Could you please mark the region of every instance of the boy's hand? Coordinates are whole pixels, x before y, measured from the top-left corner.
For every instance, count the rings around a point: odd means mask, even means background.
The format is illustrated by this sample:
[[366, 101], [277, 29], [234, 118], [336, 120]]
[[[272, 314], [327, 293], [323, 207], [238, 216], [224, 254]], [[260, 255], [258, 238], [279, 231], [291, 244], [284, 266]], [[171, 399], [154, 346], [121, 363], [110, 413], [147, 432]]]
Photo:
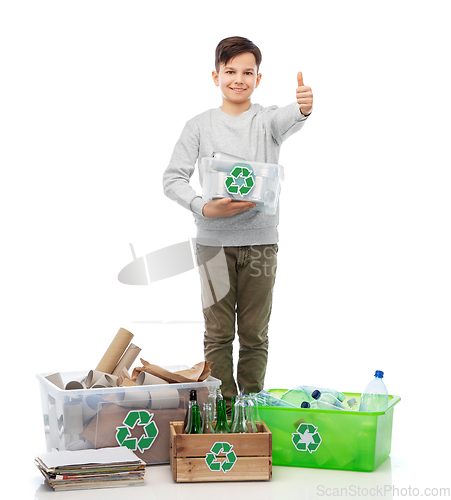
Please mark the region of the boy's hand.
[[220, 199], [215, 199], [203, 206], [203, 215], [208, 218], [229, 217], [254, 207], [257, 205], [251, 202], [241, 202], [237, 201], [233, 202], [231, 198], [222, 198]]
[[299, 72], [297, 76], [298, 84], [296, 91], [296, 98], [300, 108], [301, 113], [306, 116], [310, 114], [312, 110], [313, 102], [313, 94], [311, 88], [304, 85], [302, 72]]

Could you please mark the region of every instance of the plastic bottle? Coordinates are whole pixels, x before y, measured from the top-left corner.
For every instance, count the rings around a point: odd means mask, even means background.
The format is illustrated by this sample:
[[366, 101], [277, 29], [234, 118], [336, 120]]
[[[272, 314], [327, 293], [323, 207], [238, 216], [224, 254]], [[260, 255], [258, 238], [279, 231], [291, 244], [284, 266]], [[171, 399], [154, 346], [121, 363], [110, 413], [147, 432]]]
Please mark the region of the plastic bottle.
[[317, 387], [313, 386], [299, 386], [313, 399], [314, 399], [312, 395], [315, 390], [319, 390], [322, 394], [331, 394], [341, 402], [345, 400], [346, 396], [341, 392], [334, 389]]
[[385, 385], [382, 379], [384, 374], [383, 371], [376, 370], [375, 377], [368, 385], [362, 394], [359, 411], [382, 411], [388, 408], [388, 393]]
[[310, 403], [310, 407], [313, 408], [331, 410], [349, 410], [343, 403], [330, 393], [322, 393], [318, 390], [315, 390], [311, 393], [314, 400]]
[[281, 396], [282, 400], [291, 404], [297, 407], [301, 407], [301, 403], [311, 401], [311, 397], [299, 386], [298, 387], [287, 391]]
[[354, 397], [347, 400], [347, 405], [348, 405], [350, 410], [354, 411], [358, 411], [359, 409], [359, 404], [358, 404], [356, 399]]
[[256, 394], [258, 405], [266, 407], [284, 407], [295, 408], [297, 406], [283, 400], [277, 396], [269, 392], [263, 390]]

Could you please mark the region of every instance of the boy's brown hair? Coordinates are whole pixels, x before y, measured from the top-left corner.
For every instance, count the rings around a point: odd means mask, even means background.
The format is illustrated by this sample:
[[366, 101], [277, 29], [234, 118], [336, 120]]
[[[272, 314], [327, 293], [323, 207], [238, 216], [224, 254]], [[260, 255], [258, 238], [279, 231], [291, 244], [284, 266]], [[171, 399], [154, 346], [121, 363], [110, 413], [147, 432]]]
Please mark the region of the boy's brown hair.
[[262, 56], [259, 48], [251, 41], [246, 38], [237, 36], [226, 38], [219, 42], [216, 48], [215, 57], [215, 68], [218, 73], [221, 64], [227, 64], [230, 60], [243, 53], [252, 53], [255, 57], [257, 69], [257, 72], [262, 60]]

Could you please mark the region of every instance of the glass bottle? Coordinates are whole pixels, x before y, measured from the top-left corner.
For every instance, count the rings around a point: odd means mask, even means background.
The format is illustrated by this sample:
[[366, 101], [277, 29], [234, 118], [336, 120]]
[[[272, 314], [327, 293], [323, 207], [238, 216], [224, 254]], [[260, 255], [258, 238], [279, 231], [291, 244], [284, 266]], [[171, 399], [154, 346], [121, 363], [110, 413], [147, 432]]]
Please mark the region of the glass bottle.
[[216, 422], [217, 416], [217, 407], [216, 409], [217, 395], [216, 388], [209, 388], [208, 399], [208, 403], [210, 404], [211, 408], [211, 412], [212, 422]]
[[251, 396], [244, 396], [243, 400], [245, 404], [246, 414], [246, 432], [251, 433], [257, 433], [257, 427], [255, 417], [255, 412], [258, 411], [258, 407], [255, 406]]
[[212, 413], [211, 404], [209, 403], [203, 403], [202, 425], [202, 433], [204, 434], [208, 434], [213, 433], [215, 432], [213, 427], [212, 418]]
[[191, 412], [191, 419], [188, 434], [202, 434], [202, 428], [200, 414], [200, 409], [198, 404], [197, 403], [192, 405]]
[[237, 396], [236, 401], [234, 407], [234, 418], [231, 427], [231, 433], [244, 433], [248, 432], [247, 426], [246, 411], [246, 403], [243, 396]]
[[192, 406], [197, 403], [197, 390], [193, 389], [191, 391], [190, 389], [190, 394], [188, 403], [188, 407], [187, 411], [185, 415], [184, 423], [184, 427], [185, 433], [188, 433], [191, 424], [191, 420]]
[[254, 419], [256, 423], [261, 423], [261, 418], [260, 418], [258, 401], [256, 393], [250, 393], [250, 397], [252, 402], [254, 405]]
[[215, 429], [215, 433], [228, 433], [230, 432], [229, 427], [227, 421], [226, 404], [225, 400], [222, 399], [217, 402], [217, 421]]

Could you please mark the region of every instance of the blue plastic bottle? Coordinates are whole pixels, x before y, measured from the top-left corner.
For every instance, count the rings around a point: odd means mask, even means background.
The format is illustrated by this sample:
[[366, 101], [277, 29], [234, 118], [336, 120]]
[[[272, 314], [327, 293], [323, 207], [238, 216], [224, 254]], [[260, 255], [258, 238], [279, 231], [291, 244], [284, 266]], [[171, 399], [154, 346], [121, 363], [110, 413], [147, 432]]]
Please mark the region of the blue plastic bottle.
[[359, 411], [383, 411], [387, 409], [388, 405], [388, 393], [385, 385], [382, 379], [384, 374], [383, 371], [377, 370], [375, 373], [375, 378], [370, 382], [361, 396]]

